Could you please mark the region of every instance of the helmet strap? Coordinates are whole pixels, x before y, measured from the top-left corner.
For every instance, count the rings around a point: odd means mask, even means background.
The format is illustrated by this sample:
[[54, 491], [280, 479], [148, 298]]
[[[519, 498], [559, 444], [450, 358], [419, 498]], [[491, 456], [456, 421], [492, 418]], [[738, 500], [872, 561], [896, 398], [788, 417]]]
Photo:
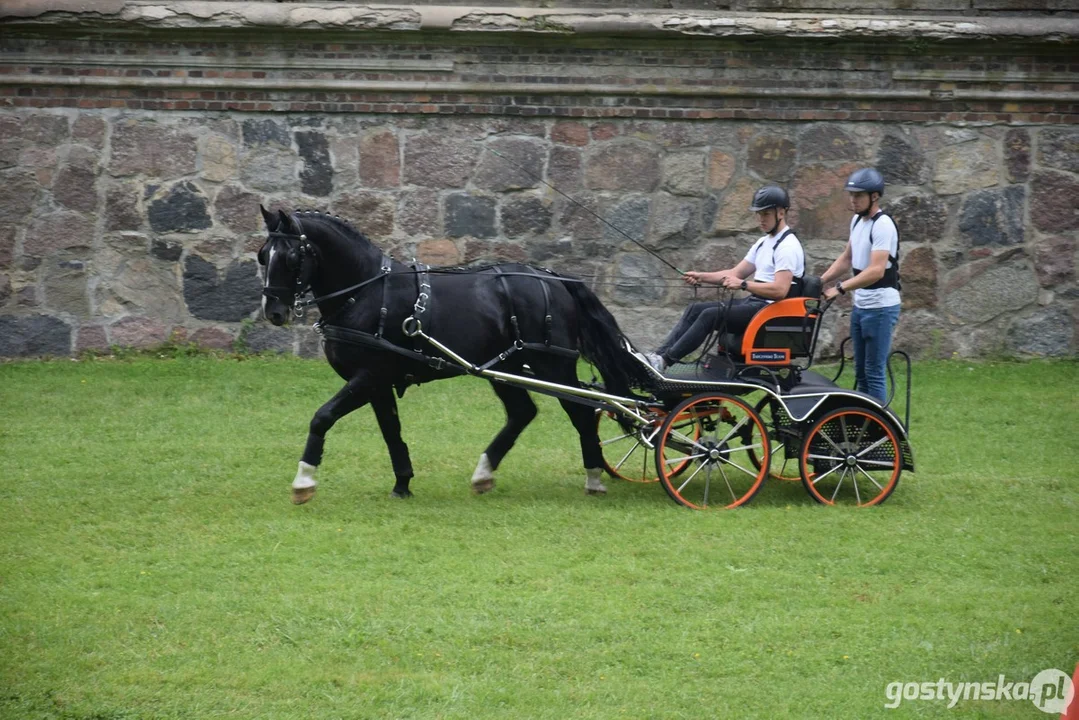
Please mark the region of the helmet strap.
[[775, 221], [772, 227], [767, 234], [770, 236], [774, 236], [777, 232], [780, 227], [781, 223], [778, 212], [780, 207], [774, 205], [773, 209], [775, 216]]

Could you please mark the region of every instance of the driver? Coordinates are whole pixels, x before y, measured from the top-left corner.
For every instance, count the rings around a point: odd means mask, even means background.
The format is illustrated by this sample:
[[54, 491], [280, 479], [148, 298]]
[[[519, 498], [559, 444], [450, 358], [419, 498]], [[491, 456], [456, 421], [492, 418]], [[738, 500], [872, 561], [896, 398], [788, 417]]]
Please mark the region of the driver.
[[786, 223], [786, 214], [790, 206], [788, 193], [782, 188], [772, 185], [760, 188], [755, 194], [750, 209], [755, 214], [760, 228], [765, 234], [754, 243], [741, 262], [731, 268], [711, 272], [687, 271], [683, 279], [692, 286], [709, 283], [750, 292], [745, 298], [691, 304], [664, 341], [654, 352], [642, 356], [654, 369], [661, 372], [697, 348], [715, 327], [719, 318], [724, 317], [723, 325], [727, 333], [743, 333], [753, 316], [770, 302], [798, 294], [804, 272], [804, 253], [800, 242]]

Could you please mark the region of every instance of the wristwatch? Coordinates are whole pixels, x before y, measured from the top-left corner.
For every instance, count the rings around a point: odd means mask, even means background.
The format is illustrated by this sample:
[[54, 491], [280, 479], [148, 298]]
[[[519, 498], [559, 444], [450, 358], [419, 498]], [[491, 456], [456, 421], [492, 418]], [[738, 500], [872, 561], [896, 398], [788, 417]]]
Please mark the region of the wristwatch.
[[835, 287], [839, 294], [846, 294], [846, 290], [842, 287], [842, 283], [841, 281], [836, 283]]
[[741, 282], [740, 286], [741, 290], [745, 291], [748, 289], [747, 286], [747, 281], [743, 279]]

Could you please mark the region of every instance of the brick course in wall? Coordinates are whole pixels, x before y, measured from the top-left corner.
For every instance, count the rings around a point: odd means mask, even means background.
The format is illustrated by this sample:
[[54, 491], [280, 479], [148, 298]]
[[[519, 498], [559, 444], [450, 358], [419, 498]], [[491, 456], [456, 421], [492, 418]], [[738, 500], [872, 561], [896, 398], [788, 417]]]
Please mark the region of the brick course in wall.
[[[348, 218], [391, 253], [442, 264], [522, 259], [585, 275], [639, 343], [653, 343], [692, 297], [676, 277], [581, 206], [656, 248], [679, 267], [711, 268], [736, 263], [757, 233], [747, 205], [755, 187], [775, 181], [791, 189], [793, 223], [817, 272], [842, 249], [848, 219], [841, 186], [851, 169], [875, 164], [890, 182], [884, 203], [903, 231], [904, 312], [898, 342], [921, 355], [1075, 354], [1079, 300], [1075, 271], [1079, 213], [1079, 36], [1058, 20], [1040, 36], [1029, 27], [997, 39], [952, 37], [959, 29], [904, 36], [896, 23], [889, 39], [863, 37], [849, 17], [839, 37], [781, 37], [762, 29], [743, 37], [694, 34], [727, 18], [684, 14], [646, 18], [652, 27], [695, 28], [655, 38], [637, 29], [538, 34], [515, 26], [503, 32], [292, 28], [286, 33], [243, 26], [150, 27], [135, 35], [110, 19], [94, 32], [48, 15], [7, 25], [0, 61], [0, 355], [66, 354], [116, 344], [151, 345], [173, 335], [216, 348], [242, 337], [249, 348], [316, 353], [308, 329], [275, 329], [257, 318], [260, 287], [253, 255], [263, 239], [258, 206], [319, 208]], [[823, 339], [833, 350], [846, 325], [842, 311], [833, 313]], [[527, 175], [489, 150], [525, 166]], [[484, 23], [470, 12], [469, 28]]]

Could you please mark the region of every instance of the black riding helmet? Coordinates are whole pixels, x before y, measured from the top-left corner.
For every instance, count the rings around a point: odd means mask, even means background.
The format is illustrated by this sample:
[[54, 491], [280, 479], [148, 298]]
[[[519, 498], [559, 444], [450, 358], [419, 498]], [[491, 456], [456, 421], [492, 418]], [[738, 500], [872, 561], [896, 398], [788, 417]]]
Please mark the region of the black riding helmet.
[[850, 192], [859, 192], [876, 193], [879, 195], [883, 195], [885, 184], [883, 177], [876, 169], [870, 168], [866, 168], [858, 170], [851, 174], [844, 188]]
[[[755, 194], [750, 209], [753, 213], [773, 208], [778, 208], [789, 209], [790, 205], [788, 193], [783, 189], [777, 186], [772, 185], [760, 188]], [[779, 227], [780, 222], [778, 212], [775, 214], [775, 222], [772, 228], [767, 233], [773, 236]]]
[[[885, 183], [883, 177], [875, 168], [862, 168], [851, 174], [845, 186], [845, 190], [849, 192], [865, 192], [871, 194], [876, 193], [879, 197], [883, 195]], [[873, 202], [870, 202], [869, 206], [863, 211], [856, 213], [860, 216], [866, 217], [873, 206]]]
[[750, 209], [753, 212], [778, 207], [789, 209], [790, 205], [788, 194], [784, 189], [777, 186], [772, 185], [760, 188], [754, 195]]

